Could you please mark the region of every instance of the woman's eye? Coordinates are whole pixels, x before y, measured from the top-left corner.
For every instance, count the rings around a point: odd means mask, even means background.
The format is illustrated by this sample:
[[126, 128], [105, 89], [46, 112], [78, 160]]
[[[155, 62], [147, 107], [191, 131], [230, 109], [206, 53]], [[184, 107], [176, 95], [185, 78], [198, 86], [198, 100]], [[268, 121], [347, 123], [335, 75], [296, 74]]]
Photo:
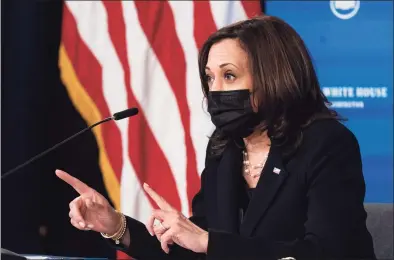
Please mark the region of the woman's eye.
[[211, 76], [207, 75], [205, 77], [207, 83], [210, 83], [213, 79]]
[[226, 80], [232, 81], [236, 78], [235, 77], [234, 75], [230, 73], [226, 73], [224, 76]]

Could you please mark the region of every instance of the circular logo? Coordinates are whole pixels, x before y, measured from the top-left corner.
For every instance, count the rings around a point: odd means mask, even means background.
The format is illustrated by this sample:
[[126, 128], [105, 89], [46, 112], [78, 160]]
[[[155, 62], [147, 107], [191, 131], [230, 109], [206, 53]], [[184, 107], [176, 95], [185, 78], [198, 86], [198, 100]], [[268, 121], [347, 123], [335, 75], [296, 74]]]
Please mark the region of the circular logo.
[[335, 1], [331, 0], [330, 2], [330, 6], [331, 10], [335, 16], [339, 18], [344, 20], [349, 19], [355, 16], [357, 13], [360, 7], [360, 1], [358, 0], [350, 0], [342, 1], [344, 0]]

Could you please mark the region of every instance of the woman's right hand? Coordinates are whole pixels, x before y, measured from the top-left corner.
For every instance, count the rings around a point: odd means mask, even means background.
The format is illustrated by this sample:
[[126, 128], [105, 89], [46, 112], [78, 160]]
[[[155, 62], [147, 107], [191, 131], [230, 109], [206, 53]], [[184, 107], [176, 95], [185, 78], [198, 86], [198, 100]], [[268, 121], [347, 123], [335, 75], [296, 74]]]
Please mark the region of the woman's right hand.
[[69, 214], [71, 223], [73, 226], [81, 230], [93, 230], [111, 235], [117, 232], [121, 225], [121, 215], [117, 212], [114, 209], [109, 203], [106, 198], [96, 191], [78, 179], [61, 170], [56, 170], [56, 175], [75, 189], [80, 195], [69, 204], [70, 208]]

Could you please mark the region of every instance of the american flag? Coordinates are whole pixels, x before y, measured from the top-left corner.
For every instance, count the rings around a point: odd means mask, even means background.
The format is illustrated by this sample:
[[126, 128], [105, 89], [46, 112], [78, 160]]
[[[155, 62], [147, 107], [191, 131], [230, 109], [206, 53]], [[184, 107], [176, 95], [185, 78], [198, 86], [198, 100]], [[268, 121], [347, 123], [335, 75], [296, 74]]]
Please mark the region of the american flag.
[[191, 200], [200, 188], [200, 175], [204, 167], [206, 146], [213, 127], [206, 109], [198, 73], [198, 50], [211, 33], [224, 25], [261, 14], [260, 0], [251, 1], [66, 1], [64, 6], [62, 32], [59, 61], [62, 80], [74, 105], [87, 123], [92, 124], [119, 111], [132, 107], [139, 107], [140, 113], [135, 117], [101, 125], [93, 129], [99, 149], [99, 163], [106, 188], [116, 208], [127, 215], [144, 222], [148, 219], [154, 204], [143, 191], [142, 185], [145, 181], [171, 204], [185, 215], [190, 216]]

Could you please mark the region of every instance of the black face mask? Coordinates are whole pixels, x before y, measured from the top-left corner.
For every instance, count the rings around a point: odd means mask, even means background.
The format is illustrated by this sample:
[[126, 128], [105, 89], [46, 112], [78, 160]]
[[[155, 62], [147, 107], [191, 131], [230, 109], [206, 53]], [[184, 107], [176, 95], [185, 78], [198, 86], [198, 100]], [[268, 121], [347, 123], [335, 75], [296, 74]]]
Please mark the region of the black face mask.
[[237, 138], [238, 137], [244, 138], [253, 133], [254, 129], [260, 122], [258, 114], [254, 112], [251, 103], [249, 90], [236, 90], [232, 91], [217, 91], [209, 92], [208, 97], [208, 112], [210, 113], [213, 124], [226, 135]]

